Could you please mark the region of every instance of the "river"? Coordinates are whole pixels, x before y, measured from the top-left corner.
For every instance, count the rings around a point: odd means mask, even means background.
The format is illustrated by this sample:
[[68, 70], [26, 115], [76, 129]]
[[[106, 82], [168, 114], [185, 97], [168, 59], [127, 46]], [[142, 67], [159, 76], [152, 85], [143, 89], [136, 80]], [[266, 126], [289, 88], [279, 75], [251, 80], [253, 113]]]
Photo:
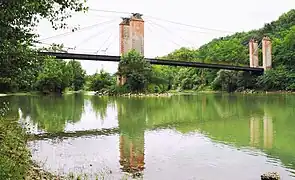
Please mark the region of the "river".
[[107, 179], [119, 179], [127, 174], [144, 179], [176, 179], [206, 179], [243, 180], [260, 179], [261, 174], [270, 171], [279, 172], [283, 180], [295, 179], [295, 95], [244, 95], [210, 94], [186, 95], [156, 98], [152, 97], [100, 97], [75, 94], [60, 96], [8, 96], [0, 98], [0, 102], [5, 102], [11, 107], [6, 119], [19, 120], [22, 126], [28, 128], [28, 133], [38, 135], [38, 138], [32, 139], [27, 143], [33, 154], [33, 159], [47, 170], [57, 174], [77, 173], [100, 174]]

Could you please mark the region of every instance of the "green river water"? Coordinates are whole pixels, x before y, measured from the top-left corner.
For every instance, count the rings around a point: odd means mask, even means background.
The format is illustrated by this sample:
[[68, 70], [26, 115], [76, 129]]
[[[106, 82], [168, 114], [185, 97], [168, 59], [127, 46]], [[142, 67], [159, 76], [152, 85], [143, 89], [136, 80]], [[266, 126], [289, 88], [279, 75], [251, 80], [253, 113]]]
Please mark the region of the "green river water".
[[19, 120], [22, 126], [29, 128], [28, 132], [37, 135], [38, 139], [32, 139], [27, 143], [33, 154], [33, 159], [47, 170], [57, 174], [66, 174], [71, 172], [93, 174], [104, 171], [109, 173], [107, 179], [119, 179], [125, 174], [132, 174], [144, 179], [169, 179], [182, 180], [186, 179], [227, 180], [243, 180], [260, 179], [261, 174], [270, 171], [279, 172], [283, 180], [293, 179], [295, 175], [295, 95], [244, 95], [210, 94], [186, 95], [156, 98], [150, 97], [141, 98], [119, 97], [100, 97], [75, 94], [57, 97], [27, 96], [8, 96], [0, 98], [1, 102], [6, 102], [11, 107], [6, 119]]

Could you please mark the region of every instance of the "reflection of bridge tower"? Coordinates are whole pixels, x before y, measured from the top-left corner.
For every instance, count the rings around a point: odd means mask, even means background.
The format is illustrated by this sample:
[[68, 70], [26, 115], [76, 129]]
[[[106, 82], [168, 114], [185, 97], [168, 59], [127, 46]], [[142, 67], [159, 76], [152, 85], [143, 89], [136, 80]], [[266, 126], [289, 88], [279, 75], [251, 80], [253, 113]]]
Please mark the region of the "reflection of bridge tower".
[[260, 135], [260, 120], [259, 118], [251, 117], [250, 122], [250, 145], [253, 146], [257, 146], [259, 145]]
[[[118, 117], [120, 133], [119, 147], [120, 151], [120, 160], [119, 160], [122, 170], [122, 171], [130, 173], [134, 176], [141, 176], [144, 168], [144, 135], [146, 122], [140, 117], [145, 116], [145, 112], [142, 107], [142, 101], [138, 101], [138, 105], [136, 102], [130, 103], [128, 99], [121, 99], [117, 104], [118, 113]], [[131, 108], [133, 111], [132, 115], [129, 113]]]
[[120, 165], [122, 166], [122, 170], [130, 173], [135, 174], [140, 172], [143, 171], [144, 167], [144, 136], [131, 138], [125, 135], [121, 135], [120, 138]]
[[272, 148], [273, 142], [273, 125], [272, 118], [265, 113], [263, 117], [263, 127], [262, 124], [261, 118], [253, 117], [251, 117], [250, 122], [250, 145], [254, 147], [256, 146], [256, 147], [260, 145], [262, 132], [263, 129], [263, 147], [266, 148]]
[[264, 148], [272, 148], [273, 142], [273, 125], [272, 118], [269, 116], [268, 116], [265, 114], [263, 118], [264, 129], [263, 127], [264, 133], [263, 135], [264, 139]]

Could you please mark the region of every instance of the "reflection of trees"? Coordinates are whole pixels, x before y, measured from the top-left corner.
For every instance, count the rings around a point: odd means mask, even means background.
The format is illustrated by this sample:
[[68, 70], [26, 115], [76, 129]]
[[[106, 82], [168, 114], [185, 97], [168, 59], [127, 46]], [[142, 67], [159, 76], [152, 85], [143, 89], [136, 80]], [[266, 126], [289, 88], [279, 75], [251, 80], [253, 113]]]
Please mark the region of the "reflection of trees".
[[23, 118], [29, 118], [34, 124], [38, 124], [38, 128], [39, 128], [48, 132], [58, 132], [63, 131], [65, 126], [66, 122], [72, 122], [70, 123], [78, 122], [81, 118], [84, 108], [84, 102], [83, 95], [79, 94], [73, 94], [75, 95], [53, 96], [19, 96], [19, 106], [23, 114]]
[[105, 97], [93, 96], [89, 98], [91, 99], [90, 100], [92, 107], [96, 114], [96, 116], [99, 116], [100, 118], [100, 119], [104, 120], [107, 115], [107, 110], [108, 106], [112, 104], [113, 102], [113, 98]]
[[[295, 110], [295, 100], [294, 96], [275, 95], [269, 95], [265, 97], [262, 95], [239, 95], [235, 95], [205, 94], [207, 95], [187, 96], [177, 96], [170, 98], [143, 98], [139, 100], [133, 98], [127, 99], [118, 99], [117, 101], [120, 129], [124, 136], [123, 141], [124, 147], [127, 148], [125, 152], [130, 149], [130, 140], [134, 145], [135, 141], [132, 138], [146, 126], [147, 129], [160, 128], [174, 128], [183, 133], [190, 132], [198, 130], [209, 136], [210, 138], [219, 142], [230, 144], [239, 147], [243, 147], [252, 146], [260, 149], [272, 156], [278, 157], [284, 164], [288, 164], [295, 168], [295, 163], [294, 159], [295, 155], [295, 144], [289, 142], [293, 142], [295, 138], [295, 132], [293, 128], [295, 124], [294, 118]], [[141, 125], [143, 122], [147, 124]], [[129, 139], [125, 140], [127, 136]]]
[[295, 109], [295, 99], [294, 95], [273, 95], [265, 99], [265, 103], [263, 107], [261, 107], [265, 109], [266, 116], [264, 118], [264, 124], [268, 128], [264, 129], [266, 133], [272, 134], [269, 132], [272, 131], [273, 138], [271, 148], [269, 145], [270, 139], [265, 139], [265, 145], [264, 143], [265, 150], [269, 155], [277, 157], [285, 164], [289, 166], [295, 170], [295, 150], [294, 152], [295, 147], [295, 143], [293, 143], [295, 138], [295, 133], [294, 129], [295, 123], [294, 119]]
[[140, 175], [140, 173], [144, 168], [144, 132], [146, 124], [146, 116], [147, 110], [145, 107], [145, 102], [138, 99], [131, 100], [131, 104], [129, 99], [118, 99], [117, 102], [118, 113], [118, 117], [120, 132], [120, 162], [123, 171], [132, 173], [134, 175]]
[[0, 100], [0, 118], [3, 118], [8, 121], [18, 121], [19, 119], [19, 115], [17, 103], [17, 98], [13, 96], [8, 96], [4, 97], [1, 97]]
[[[295, 169], [295, 143], [293, 143], [295, 138], [295, 133], [294, 129], [295, 99], [294, 95], [269, 95], [265, 97], [261, 95], [246, 96], [240, 95], [235, 96], [231, 95], [210, 94], [194, 96], [174, 96], [170, 98], [115, 98], [118, 114], [120, 137], [120, 162], [124, 171], [136, 173], [141, 172], [144, 167], [144, 130], [156, 128], [173, 128], [183, 133], [198, 131], [202, 132], [215, 141], [226, 143], [239, 147], [244, 147], [251, 146], [262, 150], [272, 157], [277, 157], [285, 164]], [[70, 95], [61, 97], [37, 97], [31, 96], [27, 97], [23, 96], [19, 97], [1, 97], [0, 101], [4, 101], [9, 102], [10, 112], [6, 115], [7, 119], [18, 120], [18, 107], [20, 107], [24, 118], [28, 117], [41, 128], [49, 132], [63, 131], [66, 121], [76, 122], [80, 120], [84, 103], [83, 96], [79, 95]], [[101, 117], [105, 117], [108, 104], [114, 102], [114, 98], [100, 97], [89, 97], [93, 108]]]

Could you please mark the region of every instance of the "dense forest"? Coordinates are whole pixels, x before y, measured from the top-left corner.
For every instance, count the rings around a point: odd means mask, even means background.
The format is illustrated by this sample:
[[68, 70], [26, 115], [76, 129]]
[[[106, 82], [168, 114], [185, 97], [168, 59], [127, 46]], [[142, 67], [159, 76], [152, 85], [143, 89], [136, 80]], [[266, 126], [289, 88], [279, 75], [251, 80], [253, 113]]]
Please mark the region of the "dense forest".
[[[155, 67], [158, 77], [164, 77], [163, 80], [174, 89], [184, 90], [185, 89], [199, 90], [206, 89], [233, 91], [243, 91], [247, 89], [265, 90], [269, 91], [274, 90], [282, 90], [295, 91], [295, 10], [292, 10], [278, 17], [278, 20], [266, 24], [263, 28], [247, 32], [237, 33], [233, 35], [212, 40], [212, 41], [195, 50], [194, 49], [182, 48], [173, 52], [162, 58], [167, 59], [180, 60], [187, 59], [191, 61], [226, 64], [239, 65], [244, 65], [249, 66], [249, 56], [248, 43], [251, 38], [255, 38], [259, 43], [265, 35], [269, 36], [271, 38], [273, 45], [273, 69], [265, 72], [263, 76], [256, 77], [244, 72], [221, 70], [187, 68]], [[261, 48], [260, 49], [260, 62], [262, 61]]]
[[[102, 70], [92, 75], [86, 75], [79, 62], [74, 60], [68, 61], [59, 60], [49, 57], [41, 56], [37, 54], [38, 50], [34, 49], [32, 45], [37, 35], [30, 32], [25, 26], [31, 27], [36, 22], [30, 22], [24, 18], [22, 23], [16, 24], [10, 24], [9, 19], [4, 19], [5, 28], [1, 28], [1, 32], [0, 63], [0, 92], [35, 91], [40, 91], [44, 93], [56, 92], [61, 93], [67, 89], [76, 91], [79, 90], [86, 90], [117, 93], [136, 92], [165, 92], [171, 90], [204, 90], [229, 91], [227, 92], [254, 90], [265, 91], [295, 91], [295, 10], [292, 10], [278, 17], [278, 20], [266, 24], [263, 28], [246, 32], [236, 33], [232, 35], [213, 40], [197, 49], [190, 49], [183, 47], [163, 57], [157, 57], [163, 59], [180, 60], [238, 65], [249, 65], [249, 56], [248, 43], [251, 38], [254, 38], [260, 42], [265, 35], [271, 38], [273, 45], [273, 69], [267, 71], [261, 76], [253, 75], [247, 72], [243, 72], [224, 70], [189, 68], [158, 66], [152, 66], [144, 61], [144, 58], [134, 51], [132, 51], [122, 57], [119, 68], [127, 79], [126, 84], [122, 87], [116, 86], [116, 74], [112, 75]], [[48, 49], [38, 49], [41, 50], [59, 51], [63, 49], [63, 45], [53, 45]], [[84, 10], [83, 5], [73, 4], [72, 6], [78, 11]], [[44, 16], [55, 22], [55, 18], [46, 13]], [[10, 15], [20, 18], [18, 13]], [[64, 26], [59, 27], [53, 23], [55, 28], [61, 28]], [[260, 57], [262, 57], [260, 49]]]

